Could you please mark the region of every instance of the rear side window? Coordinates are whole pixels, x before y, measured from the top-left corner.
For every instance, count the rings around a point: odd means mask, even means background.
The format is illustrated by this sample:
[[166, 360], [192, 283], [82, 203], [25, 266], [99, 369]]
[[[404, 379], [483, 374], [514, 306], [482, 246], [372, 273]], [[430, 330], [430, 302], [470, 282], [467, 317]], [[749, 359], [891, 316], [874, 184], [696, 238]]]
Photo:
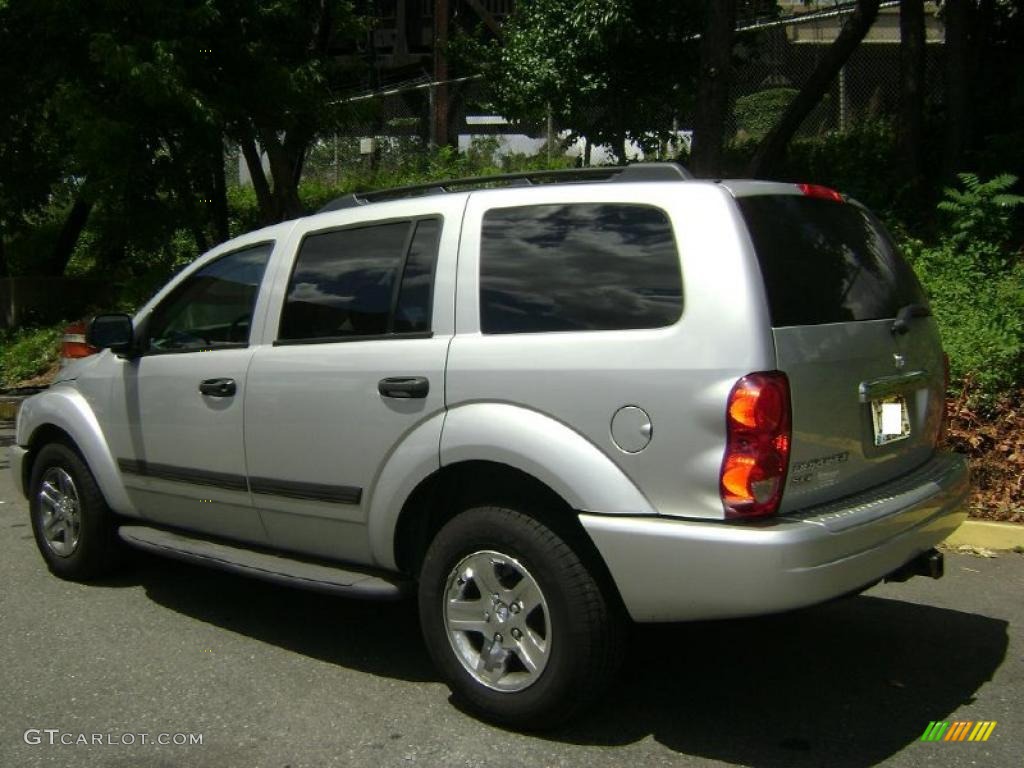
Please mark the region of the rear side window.
[[481, 331], [489, 334], [658, 328], [676, 323], [682, 312], [682, 282], [678, 254], [668, 217], [662, 210], [650, 206], [590, 203], [541, 205], [489, 210], [484, 216], [481, 241], [480, 286]]
[[926, 302], [915, 275], [896, 250], [880, 222], [858, 206], [799, 195], [764, 195], [738, 198], [738, 202], [755, 247], [765, 285], [773, 326], [781, 327], [892, 318], [907, 304]]
[[441, 223], [434, 218], [415, 221], [401, 221], [311, 234], [303, 240], [289, 284], [280, 324], [279, 342], [323, 341], [429, 332], [430, 326], [433, 269]]

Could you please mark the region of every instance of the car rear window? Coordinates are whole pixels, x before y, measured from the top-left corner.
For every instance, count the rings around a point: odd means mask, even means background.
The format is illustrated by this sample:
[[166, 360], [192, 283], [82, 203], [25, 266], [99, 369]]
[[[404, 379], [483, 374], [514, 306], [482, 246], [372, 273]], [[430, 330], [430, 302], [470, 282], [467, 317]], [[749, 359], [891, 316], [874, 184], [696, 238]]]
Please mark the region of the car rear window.
[[915, 275], [897, 251], [880, 222], [865, 210], [855, 205], [799, 195], [761, 195], [738, 198], [738, 203], [754, 244], [765, 285], [773, 326], [778, 327], [869, 320], [895, 317], [900, 308], [909, 304], [926, 304], [925, 299]]
[[579, 203], [526, 206], [490, 210], [484, 215], [481, 242], [480, 287], [481, 331], [489, 334], [658, 328], [670, 325], [679, 319], [682, 307], [682, 286], [679, 259], [668, 215], [653, 206]]

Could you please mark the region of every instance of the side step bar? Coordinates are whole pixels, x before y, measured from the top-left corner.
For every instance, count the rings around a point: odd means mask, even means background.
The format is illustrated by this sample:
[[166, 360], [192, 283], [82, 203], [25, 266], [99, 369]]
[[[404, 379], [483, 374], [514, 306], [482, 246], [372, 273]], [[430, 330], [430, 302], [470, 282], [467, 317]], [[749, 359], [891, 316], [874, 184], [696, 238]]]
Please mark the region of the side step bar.
[[118, 535], [126, 544], [152, 553], [289, 586], [355, 598], [375, 600], [397, 600], [411, 593], [412, 582], [395, 575], [370, 573], [323, 561], [303, 560], [247, 547], [241, 544], [222, 542], [164, 529], [132, 524], [119, 526]]

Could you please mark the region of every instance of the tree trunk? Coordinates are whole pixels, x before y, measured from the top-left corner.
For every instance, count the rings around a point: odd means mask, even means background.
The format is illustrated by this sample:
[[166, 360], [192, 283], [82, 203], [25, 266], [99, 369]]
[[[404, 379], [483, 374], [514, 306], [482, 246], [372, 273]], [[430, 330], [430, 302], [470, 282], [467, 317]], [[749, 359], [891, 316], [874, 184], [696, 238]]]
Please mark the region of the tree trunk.
[[93, 208], [93, 202], [84, 200], [80, 194], [75, 200], [63, 223], [60, 231], [45, 265], [45, 274], [56, 276], [63, 275], [81, 234], [84, 229]]
[[[447, 52], [449, 33], [449, 0], [434, 0], [433, 74], [435, 81], [442, 82], [448, 79], [448, 69]], [[451, 146], [449, 120], [450, 116], [449, 89], [447, 84], [434, 86], [433, 115], [433, 136], [436, 146]]]
[[277, 221], [274, 202], [270, 187], [263, 169], [261, 158], [255, 141], [251, 133], [240, 140], [240, 148], [247, 165], [256, 196], [263, 224], [271, 224]]
[[844, 65], [870, 29], [877, 17], [880, 0], [857, 0], [856, 8], [844, 24], [837, 38], [829, 47], [810, 76], [779, 121], [759, 145], [748, 168], [749, 175], [753, 177], [767, 176], [775, 170], [784, 156], [789, 143], [805, 119], [824, 96]]
[[729, 104], [729, 90], [733, 41], [737, 4], [736, 0], [705, 0], [705, 23], [700, 46], [700, 73], [691, 157], [692, 171], [699, 177], [717, 177], [721, 175], [722, 153], [726, 115]]
[[300, 182], [308, 148], [312, 137], [308, 132], [293, 129], [288, 131], [283, 144], [286, 155], [291, 168], [291, 178], [293, 183], [297, 188]]
[[[268, 156], [273, 183], [272, 197], [277, 222], [301, 216], [305, 213], [298, 194], [298, 183], [304, 156], [304, 147], [296, 148], [287, 139], [283, 142], [269, 131], [261, 131], [262, 145]], [[298, 152], [297, 156], [292, 152]]]
[[944, 7], [946, 65], [945, 69], [946, 87], [945, 98], [946, 102], [945, 139], [943, 166], [945, 175], [949, 177], [959, 170], [966, 139], [966, 125], [968, 116], [969, 60], [968, 32], [969, 24], [968, 0], [946, 0]]
[[924, 169], [923, 155], [924, 125], [925, 31], [924, 0], [900, 0], [900, 29], [901, 93], [899, 135], [901, 149], [911, 185], [915, 190], [920, 190]]
[[200, 218], [197, 213], [194, 209], [189, 218], [190, 222], [190, 227], [197, 250], [199, 254], [204, 254], [209, 250], [210, 246]]
[[226, 241], [230, 237], [228, 216], [228, 206], [225, 177], [224, 158], [224, 139], [223, 134], [218, 133], [216, 141], [211, 149], [212, 193], [212, 220], [215, 238], [218, 243]]

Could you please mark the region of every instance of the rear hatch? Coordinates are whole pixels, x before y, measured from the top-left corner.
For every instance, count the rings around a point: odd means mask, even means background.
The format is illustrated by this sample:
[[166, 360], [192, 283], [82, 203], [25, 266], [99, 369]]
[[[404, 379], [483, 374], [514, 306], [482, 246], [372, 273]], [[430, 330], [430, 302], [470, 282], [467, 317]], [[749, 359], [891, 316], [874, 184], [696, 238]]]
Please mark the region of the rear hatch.
[[787, 512], [834, 499], [890, 480], [919, 466], [932, 455], [942, 416], [945, 374], [939, 333], [915, 275], [894, 247], [882, 224], [863, 207], [820, 189], [803, 194], [800, 187], [784, 188], [772, 184], [769, 194], [737, 194], [737, 201], [748, 228], [764, 280], [779, 369], [787, 374], [791, 385], [793, 427], [790, 466], [780, 511]]

